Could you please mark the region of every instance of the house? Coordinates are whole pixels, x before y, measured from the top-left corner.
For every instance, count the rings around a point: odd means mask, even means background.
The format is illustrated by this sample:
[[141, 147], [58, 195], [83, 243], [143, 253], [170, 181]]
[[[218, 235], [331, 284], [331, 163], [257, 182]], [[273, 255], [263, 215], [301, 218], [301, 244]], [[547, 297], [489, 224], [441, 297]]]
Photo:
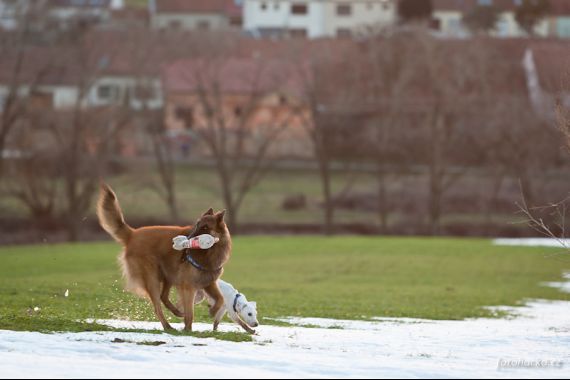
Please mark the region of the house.
[[90, 18], [102, 20], [105, 20], [109, 18], [112, 7], [121, 7], [121, 5], [111, 0], [51, 0], [47, 2], [50, 15], [56, 19], [63, 20], [75, 18]]
[[[49, 28], [53, 29], [54, 27], [65, 29], [79, 21], [80, 22], [93, 24], [107, 22], [110, 20], [112, 12], [123, 8], [123, 0], [0, 0], [0, 29], [9, 30], [17, 29], [22, 23], [22, 19], [28, 15], [33, 16], [27, 20], [29, 26], [32, 19], [38, 29], [44, 29], [48, 26], [42, 23], [49, 23]], [[43, 16], [38, 19], [37, 15]]]
[[233, 27], [237, 28], [241, 27], [241, 8], [238, 0], [149, 0], [149, 10], [152, 28], [163, 30], [167, 29], [192, 30], [200, 29], [204, 30], [211, 29], [225, 29]]
[[346, 37], [360, 33], [371, 27], [376, 28], [391, 25], [396, 21], [397, 5], [395, 0], [334, 0], [328, 1], [310, 0], [306, 1], [290, 0], [244, 0], [244, 29], [255, 36], [286, 36], [315, 38], [324, 37]]
[[550, 6], [550, 14], [548, 18], [548, 32], [549, 36], [561, 38], [570, 38], [570, 1], [564, 0], [549, 0]]
[[[500, 15], [499, 20], [495, 28], [490, 34], [496, 37], [522, 37], [527, 35], [516, 21], [515, 15], [515, 11], [521, 0], [433, 0], [433, 17], [436, 28], [443, 37], [466, 37], [470, 35], [469, 31], [462, 21], [464, 16], [477, 6], [493, 6], [499, 9]], [[548, 22], [545, 18], [535, 28], [535, 33], [540, 36], [548, 36]]]
[[[182, 151], [190, 141], [199, 139], [202, 132], [208, 131], [212, 123], [223, 120], [223, 127], [230, 138], [237, 138], [238, 134], [261, 135], [262, 131], [283, 128], [283, 133], [279, 134], [278, 140], [271, 146], [270, 155], [305, 157], [310, 154], [310, 149], [305, 146], [306, 140], [303, 128], [306, 116], [304, 107], [300, 99], [300, 83], [293, 67], [282, 61], [234, 57], [230, 57], [220, 61], [193, 59], [176, 61], [163, 70], [163, 85], [165, 93], [165, 125], [167, 132], [179, 146]], [[208, 153], [205, 144], [197, 144], [196, 154], [204, 155]], [[253, 153], [251, 146], [244, 146], [244, 152]], [[257, 139], [246, 139], [247, 144], [253, 144]]]
[[7, 30], [13, 30], [17, 28], [20, 20], [20, 16], [28, 9], [29, 5], [28, 1], [23, 1], [15, 2], [17, 1], [0, 0], [0, 29]]

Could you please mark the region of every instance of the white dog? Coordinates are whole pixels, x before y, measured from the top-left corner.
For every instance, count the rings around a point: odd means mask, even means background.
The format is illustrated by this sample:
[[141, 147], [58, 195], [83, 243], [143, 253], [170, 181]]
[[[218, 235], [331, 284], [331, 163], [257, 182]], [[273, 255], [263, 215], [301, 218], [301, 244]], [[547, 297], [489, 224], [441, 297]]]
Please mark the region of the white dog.
[[[229, 317], [249, 333], [254, 335], [255, 331], [251, 328], [260, 326], [257, 317], [256, 302], [248, 302], [245, 296], [237, 291], [232, 285], [222, 280], [218, 280], [217, 282], [224, 298], [224, 307], [220, 310], [219, 315], [215, 316], [215, 320], [221, 320], [226, 313], [228, 313]], [[196, 293], [195, 302], [197, 304], [201, 302], [206, 298], [210, 307], [213, 303], [213, 300], [208, 297], [204, 291], [200, 291]]]

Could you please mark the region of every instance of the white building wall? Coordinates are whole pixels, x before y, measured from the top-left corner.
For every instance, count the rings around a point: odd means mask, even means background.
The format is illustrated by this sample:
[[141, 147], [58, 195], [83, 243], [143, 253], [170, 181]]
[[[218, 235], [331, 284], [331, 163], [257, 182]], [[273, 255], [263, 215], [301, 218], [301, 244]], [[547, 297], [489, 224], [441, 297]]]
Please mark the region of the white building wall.
[[[329, 37], [336, 36], [338, 29], [358, 30], [366, 26], [388, 25], [396, 21], [396, 0], [313, 0], [307, 1], [285, 0], [245, 0], [243, 9], [244, 21], [243, 28], [253, 33], [262, 30], [280, 30], [284, 32], [293, 29], [306, 29], [308, 38]], [[292, 13], [292, 4], [308, 4], [308, 13], [300, 16]], [[346, 16], [337, 15], [337, 4], [349, 4], [351, 8], [351, 14]]]
[[[468, 28], [462, 23], [463, 13], [458, 11], [435, 11], [433, 15], [435, 19], [439, 21], [441, 35], [448, 37], [465, 37], [470, 34]], [[513, 12], [502, 12], [495, 29], [491, 34], [492, 36], [499, 37], [523, 37], [527, 34], [519, 27]], [[535, 33], [540, 36], [548, 36], [548, 20], [545, 19], [535, 26]]]
[[151, 24], [154, 29], [166, 29], [171, 28], [174, 24], [179, 25], [180, 29], [187, 30], [194, 30], [199, 28], [202, 23], [207, 23], [209, 29], [221, 29], [228, 28], [230, 25], [229, 19], [225, 16], [220, 14], [214, 13], [179, 14], [175, 13], [162, 13], [160, 14], [153, 14], [151, 20]]
[[[349, 1], [336, 0], [325, 2], [325, 35], [330, 36], [337, 36], [339, 29], [350, 30], [356, 33], [364, 30], [370, 27], [374, 28], [388, 26], [394, 24], [397, 18], [397, 11], [396, 2], [392, 0], [363, 0], [357, 1], [355, 0]], [[350, 5], [351, 9], [350, 15], [339, 15], [337, 11], [338, 5]]]
[[[163, 103], [163, 97], [161, 84], [159, 79], [142, 78], [138, 79], [130, 77], [125, 77], [109, 76], [98, 79], [91, 88], [85, 99], [84, 106], [91, 107], [121, 104], [128, 98], [130, 106], [135, 109], [140, 109], [144, 107], [151, 109], [156, 109], [162, 107]], [[135, 87], [143, 85], [152, 87], [154, 96], [150, 99], [142, 101], [136, 97]], [[100, 96], [100, 88], [105, 87], [111, 91], [112, 96], [104, 98]]]
[[[243, 7], [243, 25], [244, 29], [253, 32], [259, 30], [280, 30], [285, 31], [293, 29], [301, 29], [306, 30], [308, 38], [315, 38], [324, 35], [324, 3], [321, 1], [293, 1], [283, 0], [279, 1], [275, 0], [245, 0]], [[297, 15], [292, 13], [291, 9], [293, 4], [306, 4], [308, 8], [306, 14]]]
[[79, 96], [77, 88], [69, 86], [50, 86], [48, 87], [43, 87], [39, 88], [39, 90], [52, 93], [53, 95], [53, 107], [56, 109], [66, 109], [74, 107], [76, 104], [78, 96]]

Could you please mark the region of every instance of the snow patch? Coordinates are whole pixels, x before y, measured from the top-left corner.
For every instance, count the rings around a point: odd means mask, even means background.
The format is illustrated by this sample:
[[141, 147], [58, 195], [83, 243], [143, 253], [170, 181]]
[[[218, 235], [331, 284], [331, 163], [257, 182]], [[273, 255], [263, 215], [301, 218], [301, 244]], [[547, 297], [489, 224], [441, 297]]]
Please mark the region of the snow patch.
[[[0, 372], [2, 377], [49, 377], [130, 377], [189, 377], [196, 378], [215, 377], [270, 378], [293, 377], [350, 377], [354, 378], [391, 377], [399, 378], [436, 377], [522, 377], [567, 378], [569, 374], [567, 367], [545, 368], [498, 369], [499, 360], [537, 361], [542, 360], [561, 361], [570, 366], [570, 302], [535, 301], [522, 308], [507, 308], [520, 316], [513, 319], [477, 319], [462, 321], [437, 321], [414, 319], [378, 318], [372, 321], [354, 321], [317, 318], [283, 318], [282, 321], [311, 327], [259, 326], [253, 342], [240, 343], [165, 334], [101, 332], [43, 334], [34, 332], [0, 331]], [[113, 327], [157, 330], [161, 325], [157, 322], [96, 320]], [[235, 324], [221, 324], [220, 331], [241, 331]], [[210, 330], [211, 324], [198, 323], [194, 325], [196, 331]], [[158, 346], [138, 345], [148, 342], [160, 342]]]
[[523, 246], [546, 247], [570, 248], [570, 239], [537, 238], [498, 238], [493, 240], [493, 244], [497, 245], [512, 246]]

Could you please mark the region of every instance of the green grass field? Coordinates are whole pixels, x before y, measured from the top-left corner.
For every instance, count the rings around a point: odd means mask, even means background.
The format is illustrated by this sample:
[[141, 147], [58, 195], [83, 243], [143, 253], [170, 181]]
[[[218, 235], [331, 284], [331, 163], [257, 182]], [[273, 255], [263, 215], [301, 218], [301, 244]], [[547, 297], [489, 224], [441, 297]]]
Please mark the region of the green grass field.
[[[235, 238], [233, 258], [226, 268], [224, 278], [257, 303], [262, 323], [276, 323], [267, 318], [293, 316], [362, 319], [378, 316], [438, 319], [458, 319], [494, 316], [484, 306], [505, 305], [516, 306], [534, 298], [570, 300], [570, 295], [539, 285], [546, 281], [560, 281], [564, 271], [570, 270], [570, 260], [555, 249], [493, 246], [489, 241], [480, 239], [383, 238], [362, 237], [249, 237]], [[78, 331], [108, 328], [83, 322], [87, 318], [113, 318], [137, 320], [156, 320], [147, 303], [123, 291], [122, 282], [116, 261], [119, 246], [113, 243], [90, 243], [7, 247], [0, 248], [0, 329], [47, 331]], [[197, 320], [208, 321], [205, 306], [199, 306]], [[68, 288], [70, 297], [63, 296]]]

